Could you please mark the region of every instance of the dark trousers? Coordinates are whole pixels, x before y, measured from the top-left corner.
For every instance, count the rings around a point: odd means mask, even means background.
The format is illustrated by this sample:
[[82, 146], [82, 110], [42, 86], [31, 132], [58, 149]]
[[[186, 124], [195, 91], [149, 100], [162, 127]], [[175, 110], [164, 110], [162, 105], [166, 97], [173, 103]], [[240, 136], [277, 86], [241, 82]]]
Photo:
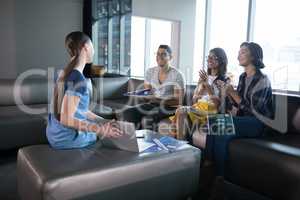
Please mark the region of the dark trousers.
[[[158, 105], [160, 104], [152, 103], [146, 103], [144, 104], [139, 104], [131, 108], [124, 110], [122, 114], [120, 116], [120, 120], [135, 123], [136, 127], [136, 129], [140, 129], [142, 128], [157, 131], [158, 127], [158, 123], [163, 119], [175, 114], [176, 108], [177, 107], [163, 106]], [[143, 128], [141, 124], [143, 120], [143, 124], [144, 126]]]
[[206, 142], [206, 147], [204, 153], [205, 158], [215, 161], [217, 175], [224, 176], [225, 163], [226, 163], [228, 156], [228, 145], [230, 141], [234, 139], [245, 138], [254, 138], [262, 136], [264, 128], [264, 124], [261, 121], [254, 117], [244, 116], [246, 117], [233, 117], [233, 121], [235, 128], [236, 135], [207, 135]]

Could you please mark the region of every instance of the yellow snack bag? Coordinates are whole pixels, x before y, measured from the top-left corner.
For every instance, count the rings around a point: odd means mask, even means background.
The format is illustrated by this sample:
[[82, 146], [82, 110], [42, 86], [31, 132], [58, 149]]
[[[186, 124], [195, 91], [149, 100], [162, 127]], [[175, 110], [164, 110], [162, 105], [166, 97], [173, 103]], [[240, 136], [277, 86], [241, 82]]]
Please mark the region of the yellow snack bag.
[[191, 107], [199, 111], [199, 113], [193, 112], [188, 112], [188, 115], [193, 124], [198, 122], [201, 126], [205, 124], [207, 120], [207, 115], [210, 114], [216, 114], [217, 112], [217, 108], [213, 102], [209, 100], [201, 99]]
[[[193, 124], [194, 123], [198, 122], [201, 124], [199, 125], [204, 125], [206, 123], [206, 119], [208, 114], [216, 114], [217, 112], [217, 108], [216, 106], [212, 101], [204, 99], [200, 99], [198, 102], [192, 105], [192, 108], [200, 112], [197, 112], [189, 111], [188, 114], [189, 117]], [[173, 122], [174, 123], [175, 123], [177, 119], [177, 113], [175, 113], [175, 115], [168, 118]]]

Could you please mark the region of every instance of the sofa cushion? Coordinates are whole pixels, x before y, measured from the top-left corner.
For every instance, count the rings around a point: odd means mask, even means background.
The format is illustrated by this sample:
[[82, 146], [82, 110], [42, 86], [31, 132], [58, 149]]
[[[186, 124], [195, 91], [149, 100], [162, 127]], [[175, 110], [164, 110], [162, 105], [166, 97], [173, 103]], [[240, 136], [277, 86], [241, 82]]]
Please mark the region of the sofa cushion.
[[106, 77], [108, 78], [94, 78], [92, 79], [93, 89], [93, 101], [98, 103], [104, 100], [105, 99], [117, 99], [124, 98], [123, 94], [127, 92], [128, 86], [129, 77], [120, 77], [110, 78]]
[[34, 144], [40, 144], [47, 143], [45, 131], [46, 129], [46, 124], [48, 105], [48, 78], [27, 78], [22, 81], [20, 81], [13, 79], [1, 79], [0, 82], [0, 134], [0, 150], [6, 150]]
[[0, 122], [0, 141], [1, 139], [0, 146], [0, 150], [6, 150], [13, 149], [29, 145], [36, 144], [42, 144], [47, 143], [46, 132], [46, 122], [44, 118], [40, 116], [24, 115], [22, 116], [17, 116], [12, 119], [2, 120]]
[[7, 150], [34, 144], [42, 144], [47, 143], [46, 135], [45, 130], [46, 132], [47, 114], [47, 110], [48, 104], [39, 104], [37, 105], [33, 105], [27, 106], [34, 111], [38, 113], [38, 114], [27, 113], [23, 111], [17, 106], [4, 106], [0, 107], [0, 140], [3, 142], [0, 142], [0, 150]]
[[91, 104], [90, 109], [96, 114], [102, 117], [107, 119], [111, 119], [116, 118], [119, 113], [123, 112], [123, 110], [129, 108], [133, 106], [128, 105], [129, 101], [128, 98], [124, 98], [122, 99], [108, 99], [104, 100], [99, 104]]
[[48, 109], [49, 104], [37, 104], [33, 105], [27, 105], [9, 106], [0, 106], [0, 118], [1, 120], [12, 119], [15, 117], [19, 117], [29, 115], [36, 115], [41, 116], [45, 118], [47, 117]]
[[300, 187], [300, 136], [296, 135], [292, 135], [288, 136], [283, 136], [274, 138], [270, 138], [262, 140], [254, 139], [241, 139], [232, 141], [229, 146], [229, 158], [226, 170], [226, 179], [233, 183], [241, 186], [269, 197], [273, 199], [291, 199], [289, 200], [299, 199], [300, 193], [299, 189]]
[[[19, 104], [46, 104], [48, 101], [48, 81], [45, 77], [45, 79], [26, 79], [22, 82], [18, 83], [15, 79], [1, 79], [0, 82], [0, 106], [7, 106]], [[18, 102], [14, 101], [19, 97], [22, 102]]]
[[46, 145], [40, 145], [23, 148], [19, 150], [17, 167], [18, 185], [19, 192], [21, 199], [29, 199], [33, 200], [42, 199], [46, 200], [55, 199], [87, 199], [91, 200], [95, 199], [99, 200], [104, 199], [146, 199], [183, 199], [188, 196], [194, 194], [197, 190], [199, 178], [200, 152], [199, 150], [188, 145], [185, 146], [175, 152], [171, 153], [162, 152], [141, 154], [104, 148], [98, 142], [96, 145], [81, 149], [65, 150], [55, 150]]
[[90, 109], [97, 114], [105, 118], [111, 119], [114, 118], [125, 109], [133, 106], [137, 102], [132, 99], [125, 96], [124, 97], [124, 93], [137, 89], [139, 87], [143, 87], [143, 81], [135, 79], [129, 79], [129, 77], [104, 77], [100, 78], [92, 78], [93, 88], [93, 94], [92, 103]]

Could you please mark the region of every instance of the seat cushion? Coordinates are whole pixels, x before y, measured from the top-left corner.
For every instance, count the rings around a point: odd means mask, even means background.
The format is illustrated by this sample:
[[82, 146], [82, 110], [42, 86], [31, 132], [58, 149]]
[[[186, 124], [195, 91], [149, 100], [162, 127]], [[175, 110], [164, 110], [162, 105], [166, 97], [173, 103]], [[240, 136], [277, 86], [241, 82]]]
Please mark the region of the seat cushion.
[[26, 113], [17, 106], [4, 106], [0, 107], [0, 150], [4, 150], [13, 149], [21, 147], [28, 145], [39, 144], [43, 144], [47, 143], [46, 133], [47, 117], [47, 104], [40, 104], [38, 105], [30, 105], [30, 109], [35, 109], [30, 111], [37, 112], [34, 114], [30, 112]]
[[273, 199], [299, 199], [300, 193], [299, 189], [300, 187], [300, 136], [296, 135], [292, 135], [290, 136], [283, 136], [274, 138], [270, 138], [262, 140], [254, 139], [241, 139], [232, 141], [229, 146], [229, 158], [226, 171], [226, 179], [233, 183], [262, 194]]
[[128, 99], [126, 98], [122, 98], [124, 99], [110, 99], [104, 100], [99, 104], [91, 104], [90, 109], [96, 114], [102, 117], [107, 119], [111, 119], [116, 118], [117, 115], [122, 112], [126, 109], [131, 107], [133, 106], [128, 105]]
[[120, 99], [116, 99], [112, 100], [113, 99], [107, 99], [103, 101], [103, 104], [110, 107], [114, 110], [117, 111], [117, 110], [121, 110], [127, 108], [129, 108], [133, 106], [130, 101], [132, 101], [128, 99], [130, 98], [124, 98]]
[[92, 79], [93, 89], [93, 97], [94, 101], [99, 103], [104, 99], [119, 99], [124, 97], [123, 94], [127, 92], [129, 78], [127, 77], [116, 77], [112, 78], [94, 78]]
[[8, 106], [1, 106], [0, 109], [0, 119], [12, 119], [16, 117], [26, 116], [28, 115], [37, 116], [41, 116], [45, 118], [47, 117], [48, 111], [48, 104], [37, 104], [33, 105], [26, 105]]
[[197, 190], [199, 178], [200, 152], [198, 149], [187, 145], [175, 152], [171, 153], [162, 152], [141, 154], [105, 148], [98, 143], [96, 145], [81, 149], [65, 150], [55, 150], [46, 145], [40, 145], [22, 148], [18, 154], [17, 172], [19, 193], [22, 199], [29, 199], [33, 200], [42, 199], [46, 200], [53, 199], [95, 199], [99, 200], [104, 199], [174, 199], [182, 199], [190, 195], [194, 194]]

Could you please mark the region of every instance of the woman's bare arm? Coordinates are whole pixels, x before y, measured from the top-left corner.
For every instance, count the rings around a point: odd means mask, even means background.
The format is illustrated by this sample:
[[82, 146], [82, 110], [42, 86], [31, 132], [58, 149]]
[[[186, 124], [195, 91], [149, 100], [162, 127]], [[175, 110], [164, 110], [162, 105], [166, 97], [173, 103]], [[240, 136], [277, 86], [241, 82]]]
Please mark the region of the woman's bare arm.
[[86, 114], [88, 119], [94, 121], [99, 124], [99, 123], [102, 124], [103, 124], [109, 120], [104, 119], [103, 117], [99, 116], [93, 112], [89, 110]]
[[96, 135], [100, 135], [110, 137], [117, 137], [123, 134], [121, 132], [118, 128], [113, 127], [115, 126], [109, 122], [102, 125], [98, 125], [97, 123], [93, 123], [75, 118], [75, 116], [74, 116], [80, 100], [80, 97], [76, 96], [65, 95], [62, 102], [62, 105], [60, 117], [60, 121], [63, 125], [76, 129], [76, 130], [94, 132], [98, 134]]
[[227, 92], [228, 96], [229, 96], [239, 105], [241, 103], [242, 99], [239, 95], [237, 91], [235, 91], [233, 87], [230, 85], [227, 87]]
[[99, 130], [100, 128], [97, 124], [91, 123], [77, 119], [74, 116], [78, 105], [80, 100], [80, 97], [76, 96], [65, 95], [62, 102], [62, 105], [60, 117], [60, 122], [64, 125], [81, 131], [85, 131], [98, 132], [98, 128]]

